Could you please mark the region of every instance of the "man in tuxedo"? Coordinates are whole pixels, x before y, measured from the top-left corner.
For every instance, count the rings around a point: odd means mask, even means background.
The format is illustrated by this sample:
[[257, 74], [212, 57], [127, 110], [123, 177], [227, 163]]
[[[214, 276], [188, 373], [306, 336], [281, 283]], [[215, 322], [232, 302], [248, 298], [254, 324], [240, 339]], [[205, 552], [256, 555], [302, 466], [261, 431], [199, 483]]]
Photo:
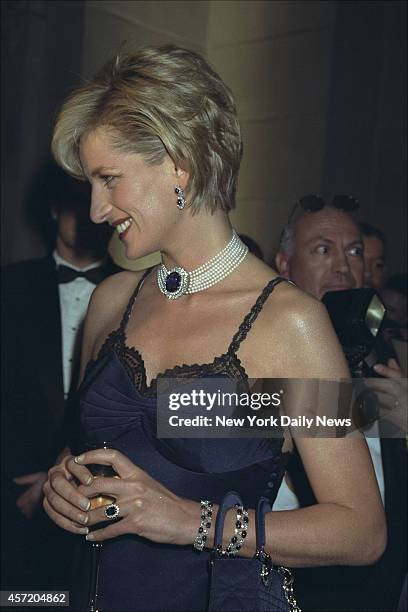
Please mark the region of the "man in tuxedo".
[[[407, 469], [405, 440], [380, 438], [376, 435], [367, 440], [387, 518], [388, 542], [386, 550], [381, 559], [372, 566], [362, 567], [326, 567], [295, 570], [295, 591], [303, 611], [380, 611], [396, 610], [406, 570], [406, 477]], [[280, 245], [275, 262], [280, 274], [294, 281], [299, 287], [321, 300], [328, 291], [338, 291], [363, 287], [364, 267], [362, 238], [356, 220], [347, 210], [324, 204], [317, 210], [303, 210], [299, 208], [297, 217], [293, 215], [282, 233]], [[288, 465], [288, 476], [283, 483], [274, 506], [273, 510], [285, 510], [312, 505], [316, 501], [299, 456], [296, 449]], [[402, 377], [396, 361], [390, 360], [386, 365], [375, 365], [376, 373], [389, 379]]]
[[[90, 297], [96, 285], [105, 277], [119, 270], [107, 255], [107, 244], [112, 231], [107, 225], [96, 226], [89, 221], [90, 185], [73, 180], [54, 164], [48, 164], [37, 179], [35, 191], [35, 214], [37, 222], [42, 219], [42, 229], [48, 226], [54, 232], [54, 249], [48, 256], [10, 265], [2, 269], [2, 461], [3, 481], [2, 508], [2, 589], [53, 589], [68, 588], [64, 579], [73, 540], [49, 521], [42, 508], [42, 489], [48, 470], [66, 445], [70, 415], [70, 392], [77, 386], [82, 326]], [[48, 217], [41, 219], [40, 209], [45, 209]]]

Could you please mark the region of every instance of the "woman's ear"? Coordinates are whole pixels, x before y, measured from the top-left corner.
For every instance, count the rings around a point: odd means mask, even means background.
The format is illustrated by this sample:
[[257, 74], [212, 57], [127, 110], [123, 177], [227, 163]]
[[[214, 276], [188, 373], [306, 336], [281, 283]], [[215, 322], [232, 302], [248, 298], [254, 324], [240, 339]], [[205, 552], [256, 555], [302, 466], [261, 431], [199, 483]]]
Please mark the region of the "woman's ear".
[[189, 180], [190, 175], [189, 172], [179, 167], [175, 166], [174, 170], [175, 174], [175, 179], [178, 185], [183, 189], [187, 187]]

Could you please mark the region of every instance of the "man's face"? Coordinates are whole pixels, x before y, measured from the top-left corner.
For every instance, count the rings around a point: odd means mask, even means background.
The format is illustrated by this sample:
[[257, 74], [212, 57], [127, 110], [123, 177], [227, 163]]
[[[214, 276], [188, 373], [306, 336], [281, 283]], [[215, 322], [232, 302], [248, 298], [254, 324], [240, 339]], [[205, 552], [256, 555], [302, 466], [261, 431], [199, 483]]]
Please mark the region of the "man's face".
[[382, 240], [374, 236], [363, 236], [364, 250], [364, 287], [373, 288], [379, 290], [383, 286], [385, 275], [385, 268], [384, 245]]
[[69, 208], [63, 209], [59, 211], [54, 211], [54, 217], [57, 222], [57, 236], [63, 245], [78, 256], [85, 254], [89, 254], [98, 258], [105, 256], [108, 242], [112, 233], [112, 229], [106, 224], [96, 225], [89, 220], [89, 207], [81, 202], [81, 206], [73, 205]]
[[395, 322], [403, 328], [408, 328], [407, 303], [407, 297], [398, 292], [388, 288], [382, 290], [381, 295], [387, 310], [387, 319]]
[[356, 288], [361, 288], [363, 283], [363, 246], [361, 236], [357, 225], [347, 213], [327, 206], [320, 211], [303, 214], [294, 226], [294, 253], [290, 256], [280, 251], [276, 260], [278, 268], [281, 274], [292, 280], [302, 289], [308, 292], [320, 300], [326, 292]]

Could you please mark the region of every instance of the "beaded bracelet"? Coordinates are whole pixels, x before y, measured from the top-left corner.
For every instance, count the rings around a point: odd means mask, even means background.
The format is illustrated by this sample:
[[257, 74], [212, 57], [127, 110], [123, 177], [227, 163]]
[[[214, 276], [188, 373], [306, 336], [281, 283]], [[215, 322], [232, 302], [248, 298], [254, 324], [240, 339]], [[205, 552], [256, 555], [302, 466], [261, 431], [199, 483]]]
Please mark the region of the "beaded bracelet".
[[231, 540], [226, 549], [218, 548], [218, 553], [222, 556], [235, 556], [240, 549], [243, 545], [247, 534], [249, 519], [248, 510], [241, 505], [237, 504], [234, 506], [236, 510], [236, 515], [235, 530], [234, 535]]
[[208, 532], [211, 527], [212, 519], [212, 509], [213, 505], [211, 501], [205, 500], [201, 500], [201, 510], [200, 525], [198, 529], [197, 535], [194, 540], [193, 545], [195, 549], [201, 552], [204, 548], [208, 536]]

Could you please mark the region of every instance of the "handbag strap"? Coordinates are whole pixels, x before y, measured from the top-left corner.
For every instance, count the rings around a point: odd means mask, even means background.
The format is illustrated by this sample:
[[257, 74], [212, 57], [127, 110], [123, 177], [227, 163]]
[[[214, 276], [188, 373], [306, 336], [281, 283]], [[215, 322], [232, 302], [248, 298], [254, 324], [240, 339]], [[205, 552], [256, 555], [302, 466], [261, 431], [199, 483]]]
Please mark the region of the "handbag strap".
[[[270, 502], [267, 497], [261, 497], [258, 502], [256, 513], [256, 530], [257, 552], [256, 556], [261, 559], [263, 563], [267, 565], [266, 577], [269, 575], [273, 562], [269, 554], [264, 551], [265, 541], [265, 515], [272, 510]], [[291, 572], [287, 567], [279, 566], [277, 570], [281, 577], [284, 596], [287, 602], [288, 606], [290, 612], [301, 612], [301, 610], [297, 603], [293, 589], [293, 585], [294, 579]]]
[[261, 497], [258, 502], [256, 513], [256, 549], [261, 550], [264, 548], [266, 539], [265, 530], [265, 514], [271, 511], [271, 505], [269, 500], [265, 497]]
[[[265, 541], [265, 517], [266, 513], [271, 512], [271, 505], [269, 499], [265, 497], [261, 497], [258, 502], [255, 514], [256, 542], [256, 553], [255, 557], [261, 561], [262, 567], [261, 578], [267, 580], [272, 567], [272, 558], [264, 551]], [[215, 524], [215, 530], [213, 554], [213, 559], [216, 554], [217, 548], [222, 546], [222, 541], [225, 518], [228, 511], [237, 504], [243, 505], [240, 495], [234, 491], [230, 491], [224, 497], [219, 507]], [[281, 577], [283, 592], [290, 612], [301, 612], [300, 608], [297, 604], [293, 590], [293, 577], [289, 569], [284, 567], [279, 566], [277, 570]]]
[[[237, 504], [242, 506], [243, 504], [241, 496], [236, 491], [229, 491], [224, 497], [219, 507], [215, 525], [214, 548], [215, 550], [222, 545], [225, 519], [227, 512]], [[265, 497], [261, 497], [258, 502], [255, 515], [256, 543], [256, 549], [261, 550], [265, 545], [265, 514], [271, 511], [271, 506], [269, 500]]]
[[225, 519], [227, 512], [237, 504], [242, 505], [242, 500], [239, 494], [234, 491], [229, 491], [224, 497], [219, 507], [217, 515], [215, 527], [214, 544], [214, 551], [220, 546], [222, 546], [223, 534]]

